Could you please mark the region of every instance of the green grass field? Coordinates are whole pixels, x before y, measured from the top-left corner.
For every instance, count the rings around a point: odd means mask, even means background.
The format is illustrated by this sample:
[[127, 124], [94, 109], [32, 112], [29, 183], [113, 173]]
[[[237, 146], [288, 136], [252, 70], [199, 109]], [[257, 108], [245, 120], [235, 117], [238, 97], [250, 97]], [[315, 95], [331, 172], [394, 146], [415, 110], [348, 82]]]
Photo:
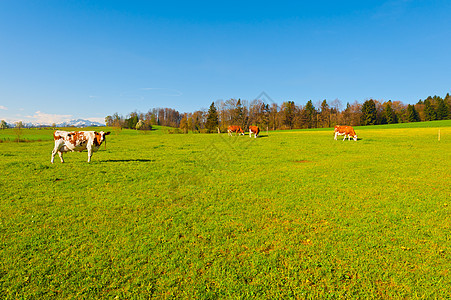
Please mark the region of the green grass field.
[[0, 131], [0, 219], [0, 299], [146, 299], [150, 298], [229, 299], [449, 299], [451, 295], [451, 121], [436, 122], [379, 126], [356, 127], [359, 141], [333, 141], [333, 129], [263, 132], [257, 140], [248, 136], [229, 137], [225, 134], [165, 134], [162, 128], [146, 133], [128, 130], [113, 132], [88, 165], [86, 152], [65, 154], [65, 163], [49, 164], [53, 143], [51, 130], [25, 130], [22, 137], [34, 142], [4, 142], [15, 138], [12, 130]]

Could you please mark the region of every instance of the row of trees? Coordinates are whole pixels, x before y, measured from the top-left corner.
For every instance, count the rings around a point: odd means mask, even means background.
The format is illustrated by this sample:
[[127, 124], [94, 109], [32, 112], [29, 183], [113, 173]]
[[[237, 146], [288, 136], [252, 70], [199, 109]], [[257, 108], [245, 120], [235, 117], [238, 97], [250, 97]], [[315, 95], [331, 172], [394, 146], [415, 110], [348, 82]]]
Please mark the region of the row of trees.
[[11, 127], [20, 129], [24, 127], [25, 127], [25, 126], [22, 121], [15, 122], [13, 125], [15, 126], [12, 126], [8, 125], [8, 123], [4, 120], [0, 120], [0, 129], [6, 129]]
[[337, 124], [357, 126], [366, 125], [387, 124], [451, 119], [451, 98], [448, 93], [444, 98], [436, 96], [421, 100], [415, 105], [406, 105], [399, 101], [381, 101], [370, 99], [361, 104], [356, 101], [352, 104], [348, 103], [343, 108], [343, 103], [337, 99], [328, 104], [326, 99], [315, 104], [310, 100], [304, 105], [297, 105], [292, 101], [287, 101], [279, 105], [275, 103], [266, 103], [261, 100], [247, 101], [239, 99], [219, 100], [210, 104], [209, 110], [203, 110], [182, 114], [172, 108], [157, 108], [149, 110], [146, 114], [135, 112], [131, 113], [125, 118], [116, 114], [106, 117], [105, 121], [108, 126], [114, 126], [123, 128], [146, 129], [151, 129], [153, 124], [179, 128], [185, 133], [189, 131], [200, 132], [225, 132], [229, 125], [238, 125], [245, 129], [252, 125], [257, 125], [264, 130], [304, 128], [323, 128], [332, 127]]
[[112, 116], [108, 116], [104, 119], [107, 126], [143, 130], [148, 130], [152, 129], [152, 125], [159, 125], [173, 127], [179, 127], [181, 118], [181, 114], [177, 111], [171, 108], [154, 108], [145, 113], [132, 112], [125, 118], [117, 113]]

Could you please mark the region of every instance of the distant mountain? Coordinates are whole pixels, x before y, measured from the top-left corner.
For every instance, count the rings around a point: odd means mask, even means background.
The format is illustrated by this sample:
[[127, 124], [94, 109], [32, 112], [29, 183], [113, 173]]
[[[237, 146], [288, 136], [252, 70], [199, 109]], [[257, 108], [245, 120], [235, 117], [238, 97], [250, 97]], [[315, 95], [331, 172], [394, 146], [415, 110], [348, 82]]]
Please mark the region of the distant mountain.
[[[57, 128], [58, 127], [81, 127], [79, 128], [85, 127], [104, 126], [106, 125], [98, 122], [97, 122], [84, 119], [75, 119], [77, 120], [72, 120], [60, 123], [55, 124]], [[52, 127], [53, 124], [30, 122], [32, 123], [23, 123], [24, 127]], [[15, 127], [15, 124], [9, 124], [10, 123], [7, 124], [10, 128]]]
[[56, 123], [57, 127], [81, 127], [100, 126], [105, 126], [105, 124], [88, 120], [82, 119], [78, 119], [76, 120], [72, 120], [67, 122], [59, 123], [61, 124], [57, 124]]

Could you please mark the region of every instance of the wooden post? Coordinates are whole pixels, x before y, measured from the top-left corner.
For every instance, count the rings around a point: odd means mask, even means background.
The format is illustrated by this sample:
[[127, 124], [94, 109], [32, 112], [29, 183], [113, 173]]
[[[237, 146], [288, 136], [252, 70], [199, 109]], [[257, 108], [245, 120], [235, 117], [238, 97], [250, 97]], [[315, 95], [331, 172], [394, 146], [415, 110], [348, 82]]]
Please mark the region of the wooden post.
[[441, 137], [440, 134], [440, 128], [438, 131], [438, 140], [439, 142]]

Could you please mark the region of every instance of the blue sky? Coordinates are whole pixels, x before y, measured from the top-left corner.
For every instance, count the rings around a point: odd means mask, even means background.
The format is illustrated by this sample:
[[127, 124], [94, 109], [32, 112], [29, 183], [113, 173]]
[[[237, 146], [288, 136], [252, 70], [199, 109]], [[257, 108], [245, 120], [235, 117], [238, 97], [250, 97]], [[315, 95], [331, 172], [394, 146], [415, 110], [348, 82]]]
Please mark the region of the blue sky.
[[379, 100], [399, 100], [407, 104], [435, 95], [443, 96], [451, 90], [451, 1], [381, 1], [159, 1], [42, 1], [0, 0], [0, 118], [8, 121], [49, 122], [80, 118], [99, 120], [116, 112], [125, 115], [133, 111], [146, 112], [153, 107], [171, 107], [185, 113], [208, 107], [214, 100], [236, 98], [253, 100], [264, 91], [276, 103], [290, 100], [303, 105], [309, 100], [317, 101], [338, 99], [344, 104], [371, 98]]

